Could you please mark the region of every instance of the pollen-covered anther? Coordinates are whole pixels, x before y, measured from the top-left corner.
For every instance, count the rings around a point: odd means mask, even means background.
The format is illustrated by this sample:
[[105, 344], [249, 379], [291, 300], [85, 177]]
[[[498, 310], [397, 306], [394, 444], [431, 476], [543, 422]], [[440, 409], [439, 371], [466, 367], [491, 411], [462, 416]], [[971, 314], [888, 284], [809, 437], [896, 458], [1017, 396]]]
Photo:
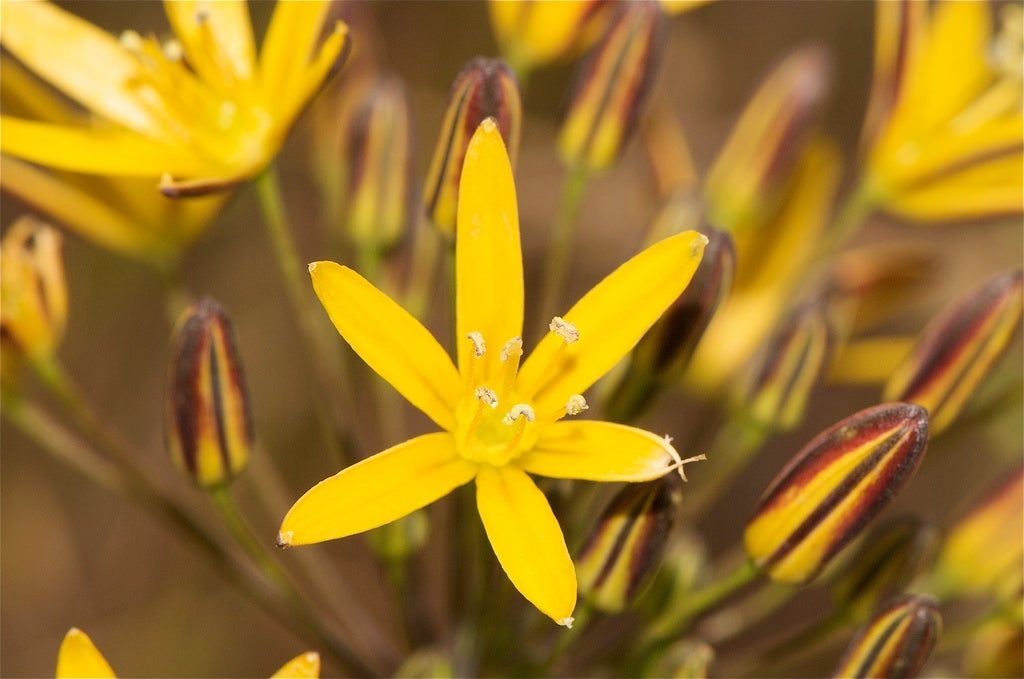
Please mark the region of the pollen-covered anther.
[[121, 32], [119, 39], [120, 45], [127, 50], [137, 54], [141, 52], [143, 40], [139, 33], [136, 31], [128, 29]]
[[569, 397], [565, 407], [566, 415], [573, 416], [578, 415], [590, 408], [584, 396], [577, 394]]
[[514, 423], [522, 417], [528, 422], [533, 422], [535, 419], [535, 412], [531, 406], [521, 403], [513, 406], [503, 419], [504, 424], [510, 425]]
[[694, 241], [691, 247], [691, 256], [697, 257], [706, 245], [707, 246], [709, 242], [709, 237], [703, 234], [699, 234], [700, 238]]
[[558, 625], [571, 629], [574, 623], [574, 619], [571, 615], [567, 617], [559, 620], [557, 622]]
[[680, 460], [673, 467], [679, 474], [683, 481], [688, 481], [687, 477], [686, 477], [684, 468], [686, 464], [699, 461], [706, 461], [708, 457], [704, 454], [701, 454]]
[[474, 392], [476, 399], [482, 403], [487, 405], [492, 408], [496, 408], [498, 404], [498, 397], [495, 391], [487, 387], [477, 387]]
[[278, 534], [276, 541], [276, 547], [283, 549], [290, 547], [294, 535], [294, 531], [283, 531]]
[[467, 338], [473, 343], [474, 353], [476, 357], [482, 357], [486, 352], [486, 344], [483, 335], [476, 331], [474, 331], [467, 334]]
[[502, 362], [506, 362], [511, 358], [521, 356], [523, 353], [523, 343], [521, 337], [516, 336], [505, 343], [500, 353], [500, 359]]
[[174, 39], [170, 39], [163, 43], [162, 48], [164, 55], [169, 61], [175, 62], [182, 61], [184, 54], [183, 47], [179, 41]]
[[566, 344], [572, 344], [580, 339], [580, 333], [575, 325], [558, 316], [554, 316], [549, 324], [550, 331], [561, 337]]

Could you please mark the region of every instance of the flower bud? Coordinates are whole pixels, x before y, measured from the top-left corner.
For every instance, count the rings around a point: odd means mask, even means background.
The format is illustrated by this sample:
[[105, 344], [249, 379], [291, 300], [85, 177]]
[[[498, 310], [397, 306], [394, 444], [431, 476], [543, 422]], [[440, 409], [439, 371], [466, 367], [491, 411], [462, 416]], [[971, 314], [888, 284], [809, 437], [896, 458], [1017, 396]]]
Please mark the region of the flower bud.
[[598, 35], [610, 11], [609, 3], [599, 0], [566, 0], [558, 2], [509, 2], [502, 0], [492, 0], [489, 4], [492, 27], [503, 54], [519, 73], [528, 71], [540, 65], [554, 61], [589, 46]]
[[253, 437], [248, 397], [242, 366], [235, 345], [232, 326], [222, 307], [214, 300], [206, 298], [185, 310], [176, 324], [172, 341], [165, 412], [165, 432], [168, 451], [174, 464], [203, 487], [214, 487], [227, 483], [245, 467], [248, 461]]
[[935, 569], [934, 589], [941, 595], [991, 596], [1001, 600], [1008, 600], [1020, 596], [1024, 566], [1024, 544], [1020, 538], [1024, 533], [1024, 469], [1019, 469], [988, 494], [955, 524], [944, 541]]
[[345, 224], [353, 241], [363, 247], [384, 251], [394, 246], [404, 233], [410, 217], [412, 166], [411, 116], [405, 87], [399, 78], [389, 77], [378, 81], [369, 91], [365, 100], [353, 115], [347, 135], [348, 169], [347, 175]]
[[33, 217], [23, 216], [13, 224], [0, 242], [0, 328], [5, 344], [9, 343], [16, 353], [34, 360], [52, 355], [63, 335], [68, 309], [67, 294], [62, 254], [61, 236], [56, 230]]
[[469, 62], [457, 76], [450, 91], [448, 105], [424, 189], [424, 203], [427, 214], [438, 229], [449, 236], [454, 235], [459, 184], [465, 155], [469, 142], [480, 123], [487, 118], [494, 118], [502, 135], [513, 169], [518, 149], [522, 116], [522, 107], [517, 80], [509, 67], [502, 60], [477, 57]]
[[760, 426], [785, 430], [796, 426], [803, 418], [809, 397], [827, 364], [832, 342], [832, 332], [826, 307], [822, 301], [816, 299], [797, 307], [784, 318], [773, 334], [755, 357], [746, 380], [741, 388], [740, 403], [747, 416]]
[[998, 274], [949, 306], [928, 324], [908, 357], [892, 375], [884, 391], [886, 400], [898, 399], [919, 404], [929, 410], [934, 432], [942, 431], [952, 423], [1007, 348], [1021, 320], [1024, 295], [1024, 274], [1019, 271]]
[[639, 484], [629, 484], [616, 495], [601, 515], [575, 560], [580, 590], [598, 609], [608, 612], [617, 612], [626, 608], [648, 583], [660, 564], [681, 499], [680, 480], [672, 473], [656, 481]]
[[708, 174], [705, 193], [710, 220], [732, 233], [748, 229], [760, 216], [774, 213], [784, 196], [786, 187], [806, 146], [817, 130], [831, 82], [831, 72], [825, 51], [816, 45], [800, 49], [775, 66], [748, 103]]
[[675, 644], [669, 648], [658, 662], [652, 676], [663, 677], [667, 679], [707, 679], [710, 666], [715, 657], [714, 649], [705, 642], [694, 639], [686, 639]]
[[602, 37], [587, 58], [577, 69], [558, 141], [562, 159], [569, 167], [584, 167], [590, 170], [603, 170], [615, 162], [637, 125], [640, 111], [648, 94], [664, 48], [665, 38], [665, 18], [660, 7], [650, 0], [639, 0], [617, 5], [615, 15]]
[[902, 516], [884, 523], [871, 532], [831, 582], [832, 599], [836, 608], [847, 612], [855, 620], [865, 620], [881, 603], [897, 595], [929, 566], [937, 551], [939, 536], [937, 529], [912, 516]]
[[916, 676], [927, 660], [941, 631], [942, 621], [936, 602], [929, 597], [908, 595], [896, 600], [876, 614], [869, 623], [858, 632], [848, 647], [832, 676], [838, 678], [911, 678]]
[[773, 581], [797, 584], [808, 582], [885, 507], [906, 484], [917, 469], [926, 449], [928, 434], [928, 415], [922, 407], [904, 403], [888, 403], [863, 410], [841, 421], [817, 436], [799, 452], [772, 482], [759, 501], [746, 527], [744, 541], [749, 556]]

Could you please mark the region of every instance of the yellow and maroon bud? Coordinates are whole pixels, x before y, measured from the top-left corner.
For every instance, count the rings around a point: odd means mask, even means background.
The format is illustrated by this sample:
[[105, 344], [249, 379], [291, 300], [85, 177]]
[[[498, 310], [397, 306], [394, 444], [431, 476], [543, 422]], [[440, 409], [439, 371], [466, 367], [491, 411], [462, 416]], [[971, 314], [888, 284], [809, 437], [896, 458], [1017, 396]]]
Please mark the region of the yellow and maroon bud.
[[580, 590], [596, 608], [607, 612], [618, 612], [630, 605], [649, 582], [660, 564], [681, 500], [681, 482], [673, 473], [656, 481], [640, 484], [629, 484], [615, 496], [599, 518], [576, 559], [576, 566]]
[[943, 543], [931, 585], [938, 595], [987, 596], [1006, 601], [1020, 596], [1024, 571], [1024, 544], [1020, 538], [1024, 533], [1024, 469], [1019, 469], [1008, 478], [987, 494], [964, 516], [953, 526]]
[[662, 658], [657, 663], [652, 676], [663, 677], [667, 679], [706, 679], [709, 673], [709, 669], [715, 657], [714, 649], [707, 643], [698, 639], [685, 639], [669, 647]]
[[214, 487], [227, 483], [248, 464], [253, 436], [247, 389], [240, 358], [236, 350], [232, 325], [221, 306], [211, 298], [205, 298], [187, 309], [177, 321], [172, 339], [165, 410], [165, 432], [168, 451], [175, 466], [203, 487]]
[[893, 601], [875, 615], [867, 625], [860, 629], [848, 647], [832, 676], [837, 678], [908, 679], [916, 677], [926, 662], [941, 632], [942, 622], [937, 603], [928, 596], [907, 595]]
[[359, 245], [379, 252], [387, 250], [397, 244], [405, 232], [410, 221], [412, 166], [412, 141], [411, 118], [405, 85], [397, 77], [387, 77], [376, 82], [352, 117], [345, 145], [348, 157], [345, 224], [352, 240]]
[[639, 116], [653, 82], [665, 46], [665, 17], [659, 5], [651, 0], [639, 0], [616, 5], [616, 13], [599, 42], [577, 69], [558, 140], [562, 160], [570, 167], [582, 167], [592, 171], [606, 169], [616, 161], [637, 126]]
[[517, 80], [511, 69], [500, 59], [477, 57], [469, 62], [457, 76], [450, 91], [448, 104], [424, 190], [424, 204], [427, 215], [440, 231], [450, 236], [454, 234], [458, 191], [465, 154], [470, 140], [480, 123], [489, 117], [495, 120], [502, 135], [513, 169], [518, 151], [522, 118], [522, 106]]
[[1000, 273], [989, 279], [978, 288], [951, 304], [927, 325], [907, 359], [898, 367], [888, 382], [884, 392], [886, 400], [896, 399], [920, 404], [929, 411], [934, 433], [941, 432], [953, 422], [1008, 347], [1021, 320], [1024, 295], [1024, 274], [1020, 271]]
[[817, 132], [831, 82], [831, 71], [825, 51], [816, 45], [798, 50], [774, 67], [746, 106], [727, 141], [708, 174], [705, 189], [709, 217], [718, 227], [738, 233], [752, 226], [761, 215], [773, 214], [781, 203], [790, 179], [805, 149]]
[[817, 436], [800, 451], [771, 483], [757, 504], [745, 530], [744, 540], [748, 556], [771, 580], [801, 585], [812, 580], [837, 553], [860, 533], [867, 525], [903, 488], [915, 472], [926, 450], [928, 435], [928, 416], [924, 409], [914, 404], [890, 403], [865, 409], [841, 421]]
[[603, 0], [565, 0], [558, 2], [531, 0], [510, 2], [503, 0], [492, 0], [489, 4], [492, 27], [502, 52], [518, 73], [528, 72], [537, 67], [571, 55], [585, 49], [598, 37], [611, 9], [611, 4]]
[[57, 231], [34, 217], [24, 215], [13, 224], [0, 242], [0, 332], [4, 342], [14, 353], [35, 361], [51, 356], [63, 336], [68, 308], [67, 292], [62, 253], [62, 239]]
[[764, 428], [785, 430], [796, 426], [803, 418], [811, 392], [824, 372], [833, 341], [833, 335], [826, 306], [822, 300], [815, 299], [796, 308], [785, 317], [764, 346], [755, 356], [747, 377], [740, 389], [739, 406], [751, 421]]
[[939, 534], [936, 528], [913, 516], [902, 516], [886, 522], [869, 533], [834, 578], [830, 587], [834, 605], [854, 620], [865, 621], [879, 604], [900, 594], [914, 579], [928, 568], [936, 555], [939, 543]]

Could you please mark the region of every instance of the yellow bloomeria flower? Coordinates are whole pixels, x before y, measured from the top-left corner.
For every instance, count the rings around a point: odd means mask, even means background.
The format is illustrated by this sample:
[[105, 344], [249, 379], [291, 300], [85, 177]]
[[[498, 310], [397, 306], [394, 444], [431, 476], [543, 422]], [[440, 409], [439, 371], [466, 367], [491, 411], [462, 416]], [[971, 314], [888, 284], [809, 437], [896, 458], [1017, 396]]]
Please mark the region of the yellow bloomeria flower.
[[682, 467], [683, 462], [668, 438], [608, 421], [559, 421], [588, 409], [582, 393], [624, 356], [686, 287], [701, 259], [706, 238], [692, 231], [667, 238], [629, 260], [590, 291], [562, 318], [554, 317], [548, 333], [521, 367], [524, 291], [517, 207], [511, 167], [497, 124], [490, 118], [480, 124], [468, 147], [460, 184], [456, 236], [456, 298], [458, 369], [442, 347], [416, 319], [351, 269], [326, 261], [310, 265], [314, 289], [341, 335], [362, 359], [443, 429], [396, 445], [319, 483], [298, 500], [283, 520], [278, 541], [281, 546], [308, 544], [348, 536], [389, 523], [438, 499], [475, 478], [479, 513], [498, 560], [520, 593], [559, 624], [571, 625], [577, 590], [574, 568], [561, 531], [547, 500], [527, 473], [556, 478], [626, 482], [652, 480]]
[[[49, 102], [46, 93], [14, 64], [4, 63], [5, 90], [14, 90], [17, 116], [7, 111], [0, 119], [0, 148], [4, 155], [3, 187], [45, 209], [51, 202], [54, 214], [106, 245], [137, 254], [150, 253], [168, 240], [184, 245], [216, 209], [217, 199], [207, 199], [200, 210], [168, 208], [166, 200], [140, 192], [140, 182], [173, 198], [221, 191], [258, 174], [277, 153], [298, 114], [344, 57], [349, 42], [347, 25], [338, 21], [327, 39], [317, 48], [329, 2], [281, 2], [276, 7], [258, 56], [246, 2], [166, 1], [166, 14], [177, 38], [162, 44], [154, 37], [126, 31], [118, 38], [48, 2], [4, 2], [0, 43], [7, 52], [42, 79], [87, 110], [89, 116]], [[111, 178], [98, 196], [92, 193], [97, 184], [68, 181], [65, 172]], [[125, 224], [136, 213], [154, 227], [166, 226], [173, 233], [155, 234]], [[103, 207], [108, 197], [116, 204], [132, 208], [123, 216]], [[61, 172], [53, 176], [15, 158]]]
[[[116, 675], [103, 655], [96, 647], [87, 634], [77, 628], [71, 628], [67, 633], [59, 649], [56, 672], [57, 679], [77, 679], [81, 678], [100, 679], [114, 679]], [[280, 668], [270, 679], [316, 679], [320, 673], [320, 659], [318, 653], [308, 652], [293, 659]]]

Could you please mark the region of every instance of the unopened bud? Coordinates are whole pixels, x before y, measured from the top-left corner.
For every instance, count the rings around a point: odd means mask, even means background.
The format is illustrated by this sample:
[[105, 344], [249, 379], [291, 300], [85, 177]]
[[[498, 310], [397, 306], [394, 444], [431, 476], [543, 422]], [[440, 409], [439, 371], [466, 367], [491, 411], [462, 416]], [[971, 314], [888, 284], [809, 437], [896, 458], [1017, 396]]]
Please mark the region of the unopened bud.
[[663, 677], [667, 679], [706, 679], [709, 673], [709, 669], [715, 657], [714, 649], [705, 642], [695, 639], [686, 639], [671, 646], [657, 663], [652, 676]]
[[600, 610], [617, 613], [627, 607], [650, 581], [661, 562], [669, 535], [681, 501], [681, 482], [673, 473], [656, 481], [639, 484], [629, 484], [615, 496], [601, 515], [576, 559], [577, 573], [581, 592]]
[[522, 107], [517, 80], [509, 67], [502, 60], [479, 57], [470, 61], [457, 76], [450, 91], [448, 104], [424, 189], [424, 203], [427, 214], [438, 229], [449, 236], [455, 233], [458, 191], [465, 154], [470, 140], [480, 123], [489, 117], [495, 120], [502, 135], [513, 169], [518, 149], [522, 116]]
[[559, 137], [559, 148], [563, 160], [569, 167], [584, 167], [590, 170], [606, 169], [616, 161], [637, 126], [639, 115], [650, 89], [664, 49], [665, 37], [665, 17], [658, 4], [649, 0], [638, 0], [616, 5], [616, 14], [603, 35], [588, 57], [578, 66]]
[[981, 498], [970, 511], [954, 524], [944, 542], [935, 568], [933, 588], [941, 595], [988, 596], [1005, 601], [1020, 596], [1024, 571], [1024, 546], [1020, 537], [1024, 534], [1024, 469], [1018, 469], [1011, 476]]
[[999, 274], [989, 279], [978, 288], [951, 304], [927, 325], [908, 357], [893, 374], [884, 391], [885, 400], [897, 399], [920, 404], [929, 411], [934, 433], [942, 431], [953, 422], [1008, 347], [1021, 320], [1024, 295], [1024, 274], [1020, 271]]
[[916, 677], [928, 658], [941, 632], [942, 622], [936, 602], [929, 597], [908, 595], [894, 601], [877, 613], [868, 624], [858, 632], [850, 644], [832, 676], [838, 678], [902, 679]]
[[412, 156], [411, 121], [406, 88], [399, 78], [391, 77], [377, 81], [351, 119], [346, 146], [348, 157], [345, 223], [353, 242], [382, 252], [393, 247], [405, 232], [410, 219]]
[[832, 332], [826, 307], [821, 300], [814, 300], [798, 307], [786, 316], [761, 350], [755, 357], [746, 380], [741, 387], [740, 406], [749, 418], [763, 427], [787, 430], [799, 424], [803, 418], [810, 395], [822, 375], [827, 362], [832, 342]]
[[770, 579], [780, 582], [801, 584], [811, 581], [844, 546], [859, 535], [866, 526], [903, 488], [917, 469], [926, 449], [928, 434], [928, 417], [923, 408], [912, 404], [891, 403], [868, 408], [841, 421], [817, 436], [799, 452], [772, 482], [759, 501], [746, 527], [744, 540], [748, 555]]
[[759, 216], [773, 213], [783, 199], [787, 185], [808, 143], [816, 133], [830, 85], [831, 75], [826, 53], [818, 45], [799, 49], [773, 68], [749, 102], [709, 173], [705, 191], [710, 219], [721, 228], [735, 233], [751, 226]]
[[939, 534], [936, 528], [912, 516], [902, 516], [880, 525], [868, 535], [835, 576], [831, 584], [832, 599], [837, 609], [846, 610], [855, 621], [866, 620], [879, 604], [899, 594], [930, 565], [937, 551]]
[[172, 341], [166, 400], [165, 432], [168, 451], [175, 465], [203, 487], [215, 487], [227, 483], [247, 466], [253, 437], [247, 390], [241, 362], [235, 346], [232, 326], [222, 307], [209, 297], [186, 309], [176, 324]]
[[53, 354], [63, 335], [68, 309], [67, 293], [62, 254], [61, 236], [56, 230], [33, 217], [25, 216], [18, 219], [9, 229], [0, 243], [0, 329], [5, 345], [9, 344], [13, 351], [32, 360], [44, 358]]

